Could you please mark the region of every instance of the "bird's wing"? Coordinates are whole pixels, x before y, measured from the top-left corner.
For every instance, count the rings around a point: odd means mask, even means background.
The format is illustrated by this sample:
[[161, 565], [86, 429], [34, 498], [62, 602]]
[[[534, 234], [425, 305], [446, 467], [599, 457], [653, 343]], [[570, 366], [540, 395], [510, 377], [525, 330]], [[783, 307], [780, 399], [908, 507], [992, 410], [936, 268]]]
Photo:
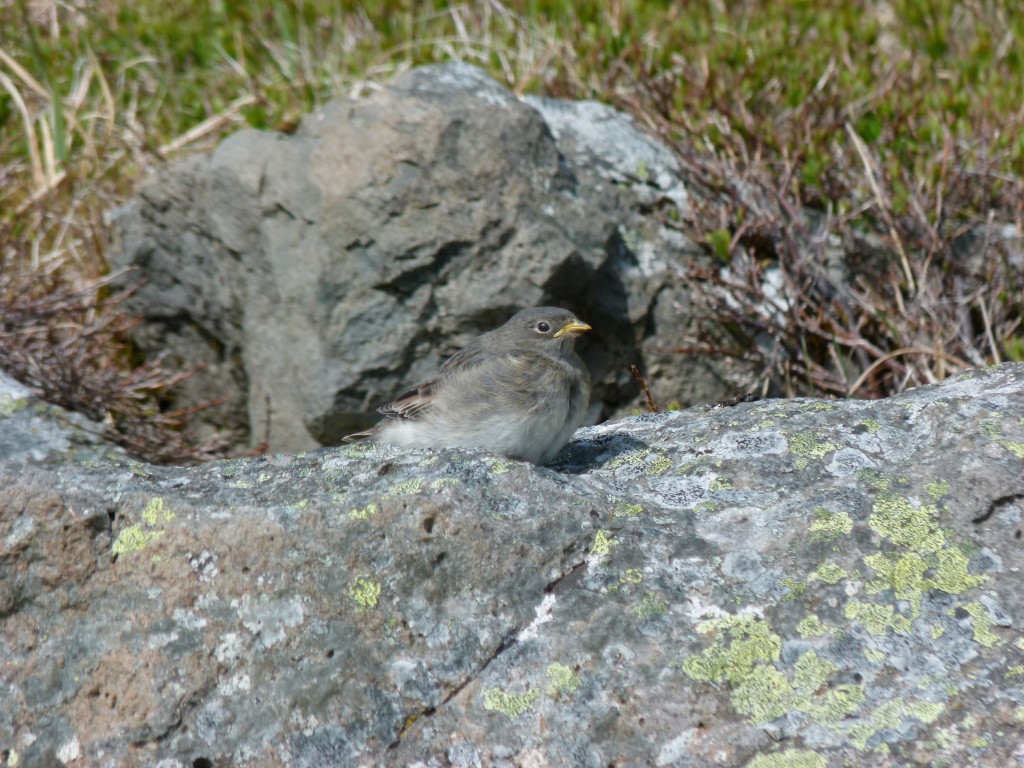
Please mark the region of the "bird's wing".
[[422, 415], [425, 410], [429, 408], [434, 398], [434, 392], [439, 378], [436, 377], [420, 383], [401, 395], [395, 400], [381, 406], [377, 409], [379, 413], [388, 418], [397, 419], [415, 419]]
[[441, 365], [439, 375], [419, 383], [393, 401], [378, 408], [378, 412], [388, 418], [397, 419], [415, 419], [421, 417], [434, 401], [439, 383], [444, 379], [464, 372], [481, 365], [496, 356], [488, 351], [482, 337], [478, 337], [450, 357]]
[[521, 397], [525, 393], [516, 389], [530, 391], [537, 387], [539, 382], [523, 378], [521, 372], [530, 367], [535, 360], [521, 350], [499, 353], [487, 351], [484, 346], [472, 343], [447, 360], [438, 375], [418, 384], [390, 403], [381, 406], [378, 410], [384, 417], [395, 419], [421, 419], [433, 405], [439, 394], [456, 379], [464, 387], [468, 385], [487, 395], [478, 406], [483, 410], [489, 403]]

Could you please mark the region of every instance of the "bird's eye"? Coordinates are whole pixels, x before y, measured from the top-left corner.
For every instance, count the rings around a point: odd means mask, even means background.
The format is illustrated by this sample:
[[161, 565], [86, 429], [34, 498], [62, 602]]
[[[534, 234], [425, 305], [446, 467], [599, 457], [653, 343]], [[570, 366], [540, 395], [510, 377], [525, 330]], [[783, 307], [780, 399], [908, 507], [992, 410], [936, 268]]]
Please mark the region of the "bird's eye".
[[550, 330], [550, 325], [544, 321], [539, 321], [536, 326], [537, 330], [541, 333], [548, 333]]

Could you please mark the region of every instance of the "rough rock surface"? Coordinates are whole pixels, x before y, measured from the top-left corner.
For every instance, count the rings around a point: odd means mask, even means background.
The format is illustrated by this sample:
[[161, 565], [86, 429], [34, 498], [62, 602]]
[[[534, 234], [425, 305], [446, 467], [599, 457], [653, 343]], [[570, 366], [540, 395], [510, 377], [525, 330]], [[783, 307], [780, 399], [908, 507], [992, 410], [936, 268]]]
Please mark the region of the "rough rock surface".
[[0, 757], [6, 765], [575, 766], [1001, 766], [1024, 766], [1024, 365], [1003, 365], [877, 402], [768, 401], [634, 418], [582, 430], [557, 466], [544, 468], [456, 450], [402, 452], [386, 446], [361, 446], [179, 468], [113, 462], [41, 467], [22, 451], [0, 463]]
[[688, 402], [720, 399], [722, 385], [702, 372], [702, 362], [676, 354], [653, 356], [649, 348], [678, 346], [686, 320], [675, 304], [680, 267], [699, 250], [676, 226], [691, 208], [674, 155], [639, 131], [627, 116], [598, 103], [517, 97], [473, 66], [449, 64], [417, 69], [367, 98], [336, 100], [306, 119], [294, 135], [248, 130], [230, 137], [211, 154], [188, 158], [147, 181], [136, 199], [114, 217], [116, 267], [136, 267], [127, 280], [147, 280], [131, 306], [148, 320], [135, 339], [148, 354], [167, 353], [189, 363], [204, 361], [209, 367], [183, 384], [186, 403], [231, 396], [230, 405], [200, 414], [277, 450], [301, 450], [339, 442], [342, 435], [366, 424], [374, 409], [435, 370], [440, 362], [473, 337], [496, 327], [524, 306], [565, 305], [596, 328], [579, 346], [595, 377], [594, 400], [608, 413], [638, 394], [627, 366], [638, 362], [658, 384], [656, 396]]
[[81, 414], [70, 412], [41, 400], [33, 395], [29, 389], [0, 370], [0, 462], [22, 461], [37, 464], [57, 464], [73, 461], [125, 460], [129, 458], [126, 451], [105, 441], [103, 437], [103, 427]]

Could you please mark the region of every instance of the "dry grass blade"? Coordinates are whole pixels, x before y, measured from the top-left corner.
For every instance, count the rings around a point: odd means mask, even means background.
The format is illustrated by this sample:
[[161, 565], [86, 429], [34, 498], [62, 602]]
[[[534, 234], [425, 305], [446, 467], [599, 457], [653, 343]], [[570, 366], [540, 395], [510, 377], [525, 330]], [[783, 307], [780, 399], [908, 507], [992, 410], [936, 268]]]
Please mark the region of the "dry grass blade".
[[185, 133], [160, 147], [157, 152], [162, 156], [166, 156], [209, 134], [217, 131], [230, 121], [244, 108], [258, 102], [257, 97], [251, 94], [247, 94], [236, 99], [223, 111], [207, 119], [195, 126]]
[[846, 131], [854, 145], [863, 164], [866, 177], [876, 201], [880, 213], [884, 218], [888, 227], [889, 233], [900, 257], [904, 275], [910, 294], [917, 292], [916, 282], [902, 240], [895, 226], [891, 203], [883, 193], [876, 176], [876, 164], [870, 156], [866, 145], [848, 121], [845, 125]]
[[26, 141], [30, 155], [30, 165], [32, 173], [32, 186], [35, 194], [46, 187], [46, 177], [43, 170], [43, 166], [39, 150], [39, 145], [34, 126], [34, 122], [24, 99], [12, 80], [5, 74], [0, 71], [0, 83], [11, 97], [22, 119], [25, 131]]

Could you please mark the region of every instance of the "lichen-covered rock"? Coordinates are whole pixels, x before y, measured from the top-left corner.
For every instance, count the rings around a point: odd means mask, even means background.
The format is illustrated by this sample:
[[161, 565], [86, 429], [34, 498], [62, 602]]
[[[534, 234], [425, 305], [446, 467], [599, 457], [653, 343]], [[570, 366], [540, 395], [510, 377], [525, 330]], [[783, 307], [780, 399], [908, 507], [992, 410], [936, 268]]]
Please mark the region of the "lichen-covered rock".
[[367, 445], [177, 469], [125, 463], [39, 467], [19, 458], [0, 463], [0, 748], [7, 765], [388, 765], [655, 765], [831, 768], [888, 765], [1024, 765], [1024, 365], [1003, 365], [880, 401], [769, 401], [640, 417], [582, 430], [557, 466], [545, 468], [457, 450], [407, 452]]

